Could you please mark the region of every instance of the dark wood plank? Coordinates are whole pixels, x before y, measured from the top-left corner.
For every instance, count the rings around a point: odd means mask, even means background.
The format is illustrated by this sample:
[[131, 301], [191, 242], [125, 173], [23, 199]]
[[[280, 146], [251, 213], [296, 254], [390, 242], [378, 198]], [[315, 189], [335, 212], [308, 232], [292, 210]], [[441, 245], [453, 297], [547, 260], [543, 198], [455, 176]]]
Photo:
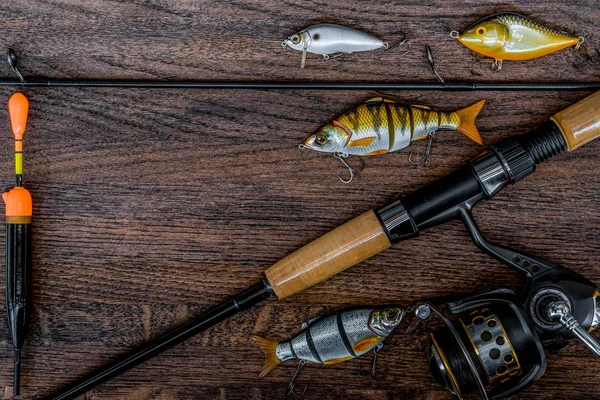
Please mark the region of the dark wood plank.
[[[351, 218], [438, 179], [481, 151], [453, 131], [438, 135], [429, 168], [409, 166], [406, 151], [367, 159], [367, 169], [349, 186], [337, 181], [343, 167], [331, 157], [296, 148], [308, 134], [340, 113], [378, 93], [363, 92], [123, 90], [110, 89], [24, 89], [32, 107], [25, 142], [25, 180], [34, 197], [34, 309], [32, 328], [24, 348], [23, 397], [36, 398], [49, 394], [259, 280], [263, 270], [287, 254]], [[501, 73], [480, 69], [481, 77], [470, 77], [471, 61], [447, 33], [497, 11], [519, 11], [553, 27], [584, 35], [592, 50], [600, 47], [598, 3], [591, 1], [552, 3], [451, 1], [405, 2], [301, 1], [270, 2], [262, 0], [207, 2], [13, 0], [0, 5], [2, 28], [0, 48], [13, 47], [18, 53], [23, 74], [59, 78], [317, 80], [434, 80], [424, 58], [423, 44], [432, 45], [440, 73], [447, 78], [494, 80], [599, 81], [597, 65], [583, 70], [577, 54], [572, 49], [529, 62], [506, 62]], [[350, 306], [389, 303], [408, 304], [417, 300], [508, 287], [518, 290], [524, 282], [519, 275], [477, 251], [460, 224], [452, 222], [402, 244], [282, 303], [271, 300], [239, 318], [229, 320], [87, 394], [86, 399], [282, 398], [295, 366], [286, 362], [266, 378], [257, 379], [263, 355], [250, 338], [253, 333], [283, 339], [293, 335], [305, 319]], [[490, 238], [562, 264], [600, 283], [600, 232], [598, 162], [599, 143], [592, 143], [571, 154], [564, 154], [541, 166], [536, 173], [477, 209], [476, 217]], [[362, 381], [356, 374], [357, 364], [366, 368], [370, 360], [362, 359], [332, 366], [307, 367], [298, 381], [310, 385], [306, 398], [389, 399], [440, 399], [452, 397], [435, 383], [427, 370], [428, 326], [389, 337], [379, 365], [390, 370], [384, 382]], [[588, 93], [445, 93], [389, 92], [391, 96], [449, 111], [484, 98], [488, 100], [477, 123], [487, 144], [528, 130]], [[343, 23], [392, 41], [402, 29], [413, 43], [413, 51], [402, 57], [395, 51], [353, 55], [344, 62], [317, 63], [314, 55], [305, 70], [299, 70], [299, 53], [281, 49], [280, 40], [308, 24], [325, 21]], [[576, 342], [564, 354], [549, 357], [547, 374], [518, 398], [596, 398], [599, 363]], [[6, 338], [1, 345], [0, 386], [8, 397], [12, 383], [12, 351]], [[5, 185], [11, 184], [12, 152], [6, 113], [0, 113], [6, 144], [0, 156]], [[5, 322], [0, 324], [0, 337], [7, 338]], [[7, 99], [12, 90], [1, 89], [0, 98]], [[6, 64], [1, 74], [11, 76]]]

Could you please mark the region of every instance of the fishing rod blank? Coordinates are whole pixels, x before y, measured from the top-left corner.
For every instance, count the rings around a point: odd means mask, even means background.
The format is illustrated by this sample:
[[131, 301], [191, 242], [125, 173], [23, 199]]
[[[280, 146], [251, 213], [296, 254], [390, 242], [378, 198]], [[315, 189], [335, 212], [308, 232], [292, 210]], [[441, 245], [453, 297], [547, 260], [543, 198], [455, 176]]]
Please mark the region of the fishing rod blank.
[[600, 90], [600, 82], [522, 82], [475, 82], [461, 81], [431, 82], [301, 82], [237, 81], [129, 81], [107, 80], [28, 80], [24, 82], [12, 80], [0, 80], [0, 86], [9, 87], [63, 87], [120, 88], [188, 89], [243, 89], [266, 90], [371, 90], [375, 91], [386, 90], [441, 91], [585, 91]]
[[[0, 80], [0, 87], [79, 87], [126, 88], [156, 88], [203, 89], [244, 89], [267, 90], [406, 90], [441, 91], [589, 91], [600, 90], [600, 82], [484, 82], [462, 81], [445, 81], [434, 71], [439, 80], [435, 82], [352, 82], [284, 81], [280, 82], [266, 81], [162, 81], [144, 80], [97, 80], [93, 79], [75, 80], [25, 79], [17, 67], [17, 57], [13, 50], [9, 49], [7, 55], [8, 64], [20, 80]], [[432, 62], [430, 50], [428, 50], [428, 59]]]

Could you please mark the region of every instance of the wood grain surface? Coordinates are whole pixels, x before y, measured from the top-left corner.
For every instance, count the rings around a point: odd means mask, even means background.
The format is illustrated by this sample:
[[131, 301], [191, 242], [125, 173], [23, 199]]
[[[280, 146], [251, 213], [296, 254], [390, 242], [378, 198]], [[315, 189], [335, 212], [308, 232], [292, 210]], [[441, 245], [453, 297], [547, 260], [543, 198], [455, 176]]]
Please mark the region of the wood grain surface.
[[[368, 158], [366, 170], [346, 186], [335, 176], [346, 171], [335, 158], [296, 147], [305, 137], [343, 111], [379, 93], [364, 91], [235, 91], [31, 88], [23, 91], [30, 100], [30, 120], [24, 140], [24, 181], [34, 198], [33, 247], [34, 308], [30, 332], [23, 351], [23, 399], [44, 397], [260, 280], [262, 270], [312, 240], [372, 208], [386, 204], [456, 169], [482, 150], [455, 131], [437, 135], [429, 168], [410, 166], [405, 151]], [[572, 49], [527, 62], [505, 62], [500, 74], [478, 67], [481, 76], [470, 77], [471, 58], [448, 34], [492, 13], [518, 11], [552, 27], [584, 36], [593, 54], [600, 48], [600, 5], [596, 0], [563, 2], [506, 0], [495, 2], [441, 0], [404, 2], [394, 1], [145, 1], [9, 0], [0, 4], [0, 51], [11, 46], [18, 54], [23, 75], [57, 78], [140, 79], [434, 81], [422, 47], [431, 44], [439, 72], [446, 78], [509, 81], [599, 81], [599, 63], [586, 68]], [[257, 379], [264, 355], [251, 339], [252, 334], [289, 339], [308, 318], [351, 306], [410, 302], [442, 296], [477, 293], [500, 287], [522, 288], [523, 277], [477, 250], [460, 223], [448, 223], [400, 244], [312, 288], [282, 301], [268, 300], [246, 314], [227, 321], [86, 394], [85, 399], [280, 399], [296, 365], [286, 361], [265, 378]], [[476, 209], [476, 218], [489, 238], [559, 263], [600, 284], [600, 229], [598, 160], [600, 140], [542, 164], [534, 174]], [[436, 384], [426, 368], [429, 326], [419, 325], [396, 331], [380, 355], [379, 368], [389, 370], [383, 382], [358, 378], [357, 367], [369, 368], [370, 357], [331, 366], [309, 366], [302, 373], [297, 384], [310, 384], [305, 399], [451, 399], [451, 395]], [[590, 92], [497, 92], [481, 93], [385, 92], [406, 101], [450, 112], [486, 98], [478, 123], [485, 145], [529, 130]], [[304, 70], [299, 69], [300, 53], [280, 48], [281, 39], [317, 21], [343, 23], [392, 41], [404, 31], [414, 47], [405, 57], [398, 51], [364, 53], [320, 64], [310, 54]], [[561, 356], [549, 355], [547, 373], [517, 399], [597, 399], [600, 364], [580, 343], [574, 343]], [[12, 395], [12, 350], [4, 320], [0, 324], [0, 386], [6, 399]], [[13, 184], [12, 143], [6, 111], [0, 115], [5, 141], [0, 159], [4, 186]], [[0, 75], [13, 78], [8, 65], [0, 62]], [[7, 100], [13, 89], [2, 88], [0, 98]], [[425, 143], [417, 143], [412, 150], [422, 153]]]

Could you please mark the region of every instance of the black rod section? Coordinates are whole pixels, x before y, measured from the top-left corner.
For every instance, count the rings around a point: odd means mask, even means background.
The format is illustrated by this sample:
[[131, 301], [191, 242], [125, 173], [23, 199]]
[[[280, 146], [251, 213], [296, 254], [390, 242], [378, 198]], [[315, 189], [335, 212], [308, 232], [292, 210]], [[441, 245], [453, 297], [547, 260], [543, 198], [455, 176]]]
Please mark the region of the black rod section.
[[20, 383], [21, 351], [27, 333], [31, 303], [31, 231], [29, 223], [18, 224], [6, 223], [6, 304], [9, 330], [11, 341], [14, 347], [14, 368], [13, 395], [19, 395]]
[[96, 80], [92, 79], [78, 80], [63, 80], [29, 79], [25, 81], [11, 80], [0, 80], [0, 86], [9, 87], [100, 87], [123, 88], [177, 88], [200, 89], [246, 89], [267, 90], [272, 89], [287, 90], [427, 90], [450, 91], [560, 91], [567, 90], [572, 91], [579, 90], [584, 91], [600, 90], [600, 82], [483, 82], [461, 81], [431, 82], [319, 82], [315, 81], [303, 82], [284, 81], [280, 82], [268, 81], [160, 81], [138, 80]]
[[101, 384], [117, 376], [174, 346], [190, 338], [239, 312], [244, 311], [272, 295], [271, 287], [264, 279], [262, 282], [242, 292], [230, 300], [196, 317], [190, 321], [155, 339], [145, 344], [141, 347], [127, 354], [121, 359], [92, 374], [62, 391], [50, 397], [50, 399], [59, 400], [74, 399]]

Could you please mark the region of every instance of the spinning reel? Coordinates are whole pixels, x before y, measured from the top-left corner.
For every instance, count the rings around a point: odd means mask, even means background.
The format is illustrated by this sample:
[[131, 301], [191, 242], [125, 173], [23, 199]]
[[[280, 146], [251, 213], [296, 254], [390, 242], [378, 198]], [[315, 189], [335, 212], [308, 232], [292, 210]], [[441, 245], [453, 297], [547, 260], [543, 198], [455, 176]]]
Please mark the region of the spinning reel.
[[452, 321], [427, 302], [418, 306], [413, 310], [419, 319], [426, 320], [434, 313], [446, 323], [445, 327], [433, 333], [428, 362], [434, 378], [443, 386], [459, 397], [478, 391], [483, 399], [502, 399], [511, 397], [535, 382], [545, 372], [546, 364], [545, 350], [556, 353], [567, 347], [570, 339], [577, 336], [596, 356], [600, 357], [600, 345], [588, 333], [600, 325], [600, 292], [596, 285], [573, 271], [543, 259], [490, 243], [484, 239], [467, 207], [461, 209], [461, 217], [472, 238], [479, 248], [527, 275], [527, 285], [520, 297], [508, 289], [500, 289], [447, 304]]

